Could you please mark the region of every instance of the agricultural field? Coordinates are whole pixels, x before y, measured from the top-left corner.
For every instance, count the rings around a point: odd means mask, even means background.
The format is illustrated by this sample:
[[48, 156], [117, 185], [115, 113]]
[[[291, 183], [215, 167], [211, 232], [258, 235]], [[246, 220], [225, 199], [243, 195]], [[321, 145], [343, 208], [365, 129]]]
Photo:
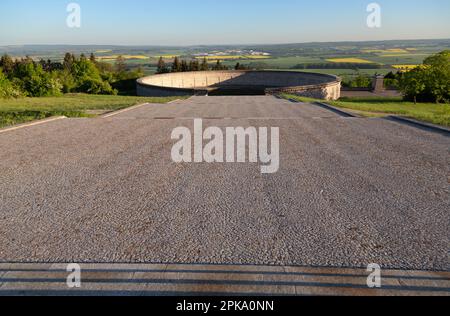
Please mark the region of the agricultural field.
[[45, 59], [50, 59], [61, 62], [66, 52], [89, 55], [94, 52], [98, 60], [110, 63], [114, 63], [119, 54], [124, 57], [129, 68], [141, 68], [145, 74], [153, 74], [156, 70], [157, 63], [161, 56], [167, 64], [172, 63], [175, 57], [186, 60], [207, 58], [208, 62], [212, 64], [219, 60], [229, 68], [233, 68], [238, 62], [242, 65], [257, 69], [296, 70], [344, 75], [384, 73], [391, 71], [406, 70], [411, 69], [422, 63], [424, 59], [433, 54], [450, 48], [450, 39], [441, 40], [384, 41], [375, 42], [285, 44], [279, 45], [199, 46], [180, 47], [132, 46], [42, 46], [0, 47], [0, 55], [7, 53], [16, 58], [29, 56], [36, 60]]
[[[343, 78], [347, 78], [356, 76], [362, 74], [373, 76], [373, 75], [378, 74], [385, 75], [389, 73], [393, 69], [389, 68], [381, 68], [379, 69], [299, 69], [285, 70], [288, 71], [293, 71], [313, 73], [325, 73], [342, 77]], [[272, 70], [281, 70], [279, 69], [269, 69]]]
[[406, 49], [400, 48], [395, 48], [391, 49], [365, 49], [361, 50], [361, 52], [366, 53], [371, 53], [390, 54], [400, 54], [404, 53], [406, 54], [408, 53], [417, 51], [417, 48], [404, 48]]
[[422, 53], [420, 54], [413, 53], [409, 54], [394, 54], [382, 55], [384, 54], [364, 57], [372, 62], [387, 65], [392, 65], [409, 64], [414, 65], [421, 64], [425, 58], [426, 58], [432, 54], [428, 54]]
[[328, 62], [337, 63], [347, 63], [364, 64], [368, 64], [373, 63], [372, 61], [364, 59], [359, 58], [355, 58], [349, 57], [351, 58], [337, 58], [327, 59]]
[[409, 71], [418, 67], [418, 65], [392, 65], [392, 67], [398, 70], [405, 71]]
[[[151, 58], [149, 56], [139, 55], [120, 55], [120, 56], [126, 60], [147, 60]], [[119, 55], [109, 55], [107, 56], [97, 56], [97, 60], [102, 61], [108, 62], [109, 61], [116, 61], [119, 56]]]
[[254, 60], [267, 59], [271, 58], [270, 56], [256, 55], [215, 55], [217, 56], [211, 55], [213, 56], [198, 56], [194, 57], [197, 59], [201, 59], [201, 60], [205, 58], [209, 61], [214, 61], [221, 60], [219, 61], [238, 60]]
[[159, 55], [151, 56], [156, 59], [162, 58], [167, 60], [168, 59], [173, 59], [177, 57], [181, 57], [181, 55], [172, 55], [168, 54], [170, 55]]

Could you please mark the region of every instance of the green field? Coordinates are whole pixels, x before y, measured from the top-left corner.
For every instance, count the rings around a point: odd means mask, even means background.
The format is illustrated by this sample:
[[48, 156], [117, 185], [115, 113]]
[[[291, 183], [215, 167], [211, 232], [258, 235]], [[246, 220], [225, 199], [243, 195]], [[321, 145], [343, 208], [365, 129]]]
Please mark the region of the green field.
[[[344, 78], [346, 77], [355, 76], [359, 74], [375, 75], [376, 74], [386, 74], [393, 70], [389, 68], [384, 68], [382, 69], [362, 69], [358, 70], [348, 69], [306, 69], [296, 70], [292, 69], [290, 70], [286, 70], [284, 71], [303, 72], [314, 73], [329, 74], [339, 76]], [[271, 70], [275, 70], [279, 71], [283, 69], [269, 69]]]
[[[399, 115], [435, 124], [446, 126], [450, 126], [450, 104], [445, 104], [423, 103], [415, 104], [411, 102], [406, 102], [399, 98], [386, 98], [374, 97], [372, 98], [343, 98], [338, 101], [327, 101], [327, 103], [337, 107], [348, 109], [369, 117], [376, 116]], [[291, 95], [282, 95], [286, 98], [289, 98], [304, 102], [308, 102], [321, 101], [318, 100]]]
[[59, 97], [25, 98], [13, 99], [0, 99], [0, 128], [3, 127], [49, 117], [54, 116], [81, 117], [92, 117], [99, 113], [118, 110], [142, 103], [164, 103], [180, 98], [178, 97], [155, 98], [145, 97], [119, 96], [93, 95], [78, 94], [70, 94]]
[[430, 56], [430, 54], [379, 54], [381, 55], [374, 56], [370, 56], [364, 57], [364, 58], [373, 62], [387, 65], [404, 64], [420, 64], [424, 61], [423, 60]]

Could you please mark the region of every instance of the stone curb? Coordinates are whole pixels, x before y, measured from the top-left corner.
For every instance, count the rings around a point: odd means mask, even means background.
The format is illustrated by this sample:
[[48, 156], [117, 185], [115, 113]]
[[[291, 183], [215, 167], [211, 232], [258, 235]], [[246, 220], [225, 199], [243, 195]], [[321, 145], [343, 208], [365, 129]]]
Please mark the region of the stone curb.
[[56, 117], [52, 117], [45, 119], [34, 121], [27, 123], [19, 124], [11, 127], [7, 127], [2, 129], [0, 129], [0, 134], [3, 133], [12, 131], [20, 129], [27, 127], [35, 126], [51, 122], [68, 118], [65, 116], [58, 116]]
[[356, 114], [352, 113], [351, 113], [336, 107], [330, 105], [322, 102], [314, 102], [313, 104], [317, 105], [321, 107], [336, 113], [342, 116], [352, 118], [359, 118], [362, 117]]
[[[316, 105], [326, 109], [327, 110], [334, 112], [342, 116], [352, 118], [358, 118], [362, 117], [356, 114], [345, 111], [325, 103], [316, 101], [316, 102], [308, 103], [310, 104]], [[276, 98], [287, 100], [287, 101], [295, 103], [307, 103], [309, 102], [303, 102], [290, 98], [287, 99], [279, 96], [276, 96]]]
[[104, 118], [108, 118], [125, 112], [141, 107], [150, 103], [142, 103], [144, 104], [140, 104], [126, 108], [116, 111], [110, 112], [99, 117]]
[[413, 119], [401, 116], [389, 116], [385, 119], [388, 119], [396, 121], [401, 123], [405, 123], [409, 125], [413, 125], [417, 127], [429, 130], [435, 132], [443, 134], [447, 136], [450, 136], [450, 129], [445, 127], [436, 125], [434, 124], [423, 122]]

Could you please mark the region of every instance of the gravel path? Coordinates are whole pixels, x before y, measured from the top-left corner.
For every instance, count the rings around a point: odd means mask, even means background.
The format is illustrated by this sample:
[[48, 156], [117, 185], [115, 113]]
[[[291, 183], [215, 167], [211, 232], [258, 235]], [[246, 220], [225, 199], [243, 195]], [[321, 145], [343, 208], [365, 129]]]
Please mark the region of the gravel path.
[[[271, 97], [195, 97], [188, 100], [165, 105], [148, 105], [105, 119], [68, 119], [0, 134], [0, 261], [77, 262], [215, 263], [228, 264], [262, 264], [363, 267], [375, 262], [389, 268], [448, 270], [450, 208], [449, 159], [450, 138], [383, 119], [345, 118], [314, 105], [292, 103]], [[261, 175], [259, 164], [173, 164], [170, 157], [172, 129], [179, 126], [193, 127], [193, 117], [204, 117], [204, 126], [280, 126], [280, 171], [275, 174]]]

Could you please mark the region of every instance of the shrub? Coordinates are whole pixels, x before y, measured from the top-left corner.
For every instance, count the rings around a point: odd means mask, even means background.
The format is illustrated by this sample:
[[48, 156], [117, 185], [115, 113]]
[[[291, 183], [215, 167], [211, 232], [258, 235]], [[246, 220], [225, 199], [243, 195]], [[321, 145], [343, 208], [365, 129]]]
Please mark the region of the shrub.
[[76, 89], [76, 93], [77, 92], [92, 94], [114, 95], [118, 94], [117, 93], [117, 90], [113, 89], [109, 83], [101, 80], [101, 79], [86, 78]]
[[364, 75], [360, 74], [355, 77], [350, 79], [348, 79], [343, 81], [343, 85], [344, 87], [355, 88], [370, 88], [371, 86], [371, 79], [368, 75]]
[[427, 58], [422, 65], [404, 74], [400, 81], [400, 86], [406, 100], [412, 100], [415, 102], [434, 102], [438, 103], [445, 102], [450, 102], [450, 50], [447, 50]]
[[22, 94], [20, 90], [11, 83], [3, 73], [2, 69], [0, 67], [0, 98], [16, 98], [21, 96]]

